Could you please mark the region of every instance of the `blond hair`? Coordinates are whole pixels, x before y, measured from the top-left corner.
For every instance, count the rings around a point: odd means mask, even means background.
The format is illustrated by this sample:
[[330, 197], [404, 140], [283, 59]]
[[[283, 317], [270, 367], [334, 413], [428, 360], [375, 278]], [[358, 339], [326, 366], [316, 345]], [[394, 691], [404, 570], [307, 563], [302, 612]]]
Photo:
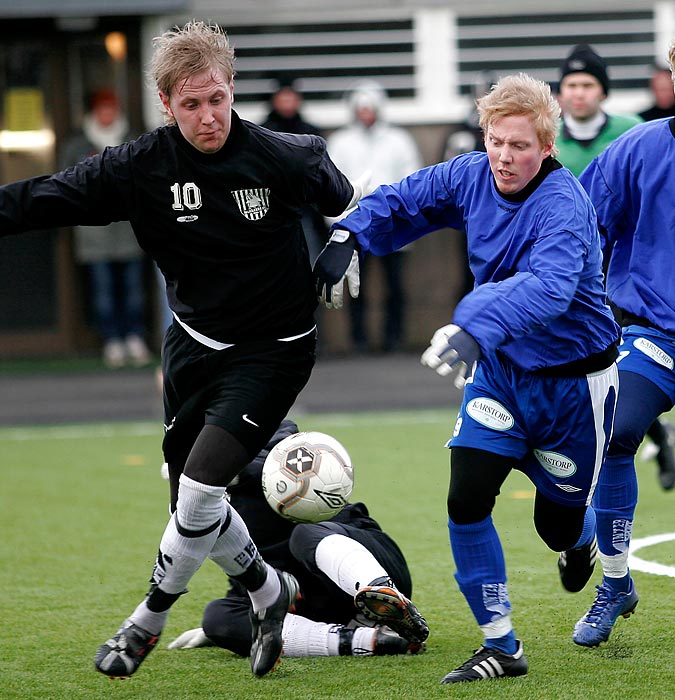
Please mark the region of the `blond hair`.
[[[217, 25], [193, 20], [182, 27], [176, 26], [153, 39], [154, 52], [150, 65], [150, 74], [159, 91], [169, 97], [178, 83], [190, 77], [208, 70], [222, 73], [229, 82], [234, 76], [234, 51], [225, 32]], [[167, 121], [173, 121], [167, 114]]]
[[675, 40], [673, 40], [670, 45], [668, 55], [668, 62], [670, 66], [671, 72], [671, 76], [675, 84]]
[[[540, 146], [544, 147], [553, 144], [558, 133], [561, 111], [557, 101], [553, 96], [549, 85], [526, 74], [521, 73], [503, 77], [494, 85], [489, 93], [476, 101], [479, 117], [479, 124], [484, 134], [494, 120], [508, 116], [528, 116], [532, 119]], [[552, 156], [558, 155], [554, 145]]]

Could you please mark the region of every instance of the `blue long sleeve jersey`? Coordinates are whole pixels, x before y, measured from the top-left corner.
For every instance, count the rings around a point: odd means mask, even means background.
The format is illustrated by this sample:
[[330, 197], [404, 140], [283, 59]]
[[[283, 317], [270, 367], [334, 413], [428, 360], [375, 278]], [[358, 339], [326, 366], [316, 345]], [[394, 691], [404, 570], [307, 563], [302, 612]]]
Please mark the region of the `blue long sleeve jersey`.
[[630, 316], [636, 316], [666, 332], [675, 333], [675, 275], [672, 270], [675, 257], [675, 143], [675, 119], [667, 118], [644, 123], [634, 127], [616, 140], [583, 171], [580, 178], [597, 211], [604, 254], [608, 263], [607, 276], [607, 289], [610, 300]]
[[476, 338], [483, 354], [499, 350], [518, 366], [530, 372], [578, 361], [607, 349], [618, 339], [618, 328], [607, 305], [603, 281], [601, 249], [594, 208], [574, 175], [556, 164], [528, 195], [505, 197], [496, 190], [486, 153], [472, 152], [413, 173], [396, 184], [382, 186], [360, 202], [358, 209], [334, 226], [354, 232], [362, 251], [383, 256], [433, 231], [448, 227], [466, 231], [470, 266], [477, 285], [456, 307], [453, 321]]

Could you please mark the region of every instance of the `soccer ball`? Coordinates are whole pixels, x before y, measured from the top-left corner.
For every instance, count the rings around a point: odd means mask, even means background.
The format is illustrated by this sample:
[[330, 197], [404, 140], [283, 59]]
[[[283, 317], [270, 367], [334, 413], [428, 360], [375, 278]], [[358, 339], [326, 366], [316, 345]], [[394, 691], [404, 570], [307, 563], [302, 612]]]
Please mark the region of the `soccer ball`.
[[318, 522], [329, 519], [341, 511], [347, 503], [353, 488], [353, 469], [349, 455], [346, 450], [334, 437], [318, 432], [301, 432], [287, 437], [276, 445], [267, 456], [262, 471], [262, 487], [267, 502], [278, 515], [295, 522], [306, 523]]

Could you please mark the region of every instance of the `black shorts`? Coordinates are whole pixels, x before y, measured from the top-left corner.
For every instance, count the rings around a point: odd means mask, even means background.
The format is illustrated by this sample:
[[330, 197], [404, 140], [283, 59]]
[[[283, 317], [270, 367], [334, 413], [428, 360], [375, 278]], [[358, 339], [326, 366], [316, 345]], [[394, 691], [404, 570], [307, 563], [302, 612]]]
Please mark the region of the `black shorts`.
[[164, 457], [167, 462], [185, 461], [197, 437], [205, 424], [216, 424], [231, 433], [246, 449], [250, 459], [254, 458], [265, 446], [287, 414], [309, 379], [315, 360], [316, 333], [312, 332], [293, 341], [265, 340], [239, 343], [222, 350], [214, 350], [199, 343], [174, 322], [165, 337], [162, 353], [164, 415], [165, 419]]

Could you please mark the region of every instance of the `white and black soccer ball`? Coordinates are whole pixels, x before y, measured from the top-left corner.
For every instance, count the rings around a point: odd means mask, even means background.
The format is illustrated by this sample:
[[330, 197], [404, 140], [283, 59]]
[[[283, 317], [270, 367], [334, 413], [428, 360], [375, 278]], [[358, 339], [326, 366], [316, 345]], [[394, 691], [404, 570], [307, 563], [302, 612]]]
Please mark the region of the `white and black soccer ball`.
[[349, 454], [340, 442], [331, 436], [318, 432], [300, 432], [287, 437], [276, 445], [267, 456], [262, 471], [262, 487], [267, 502], [278, 515], [293, 521], [303, 523], [318, 522], [329, 519], [341, 511], [351, 496], [354, 481], [353, 468]]

